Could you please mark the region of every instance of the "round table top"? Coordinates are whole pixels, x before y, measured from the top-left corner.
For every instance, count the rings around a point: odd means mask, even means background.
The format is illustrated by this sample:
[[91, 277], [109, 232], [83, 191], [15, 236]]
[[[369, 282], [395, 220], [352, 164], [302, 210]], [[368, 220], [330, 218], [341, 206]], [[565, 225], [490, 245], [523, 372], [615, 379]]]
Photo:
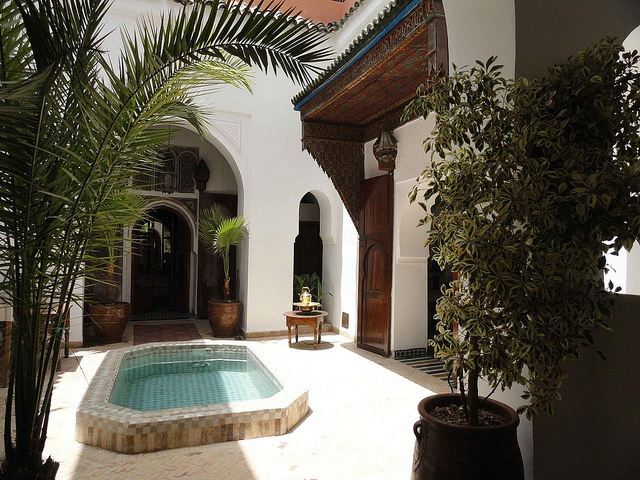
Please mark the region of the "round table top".
[[298, 310], [294, 311], [289, 311], [282, 314], [287, 317], [308, 318], [323, 317], [328, 315], [328, 312], [319, 310], [314, 310], [312, 313], [308, 314], [304, 314], [302, 313]]

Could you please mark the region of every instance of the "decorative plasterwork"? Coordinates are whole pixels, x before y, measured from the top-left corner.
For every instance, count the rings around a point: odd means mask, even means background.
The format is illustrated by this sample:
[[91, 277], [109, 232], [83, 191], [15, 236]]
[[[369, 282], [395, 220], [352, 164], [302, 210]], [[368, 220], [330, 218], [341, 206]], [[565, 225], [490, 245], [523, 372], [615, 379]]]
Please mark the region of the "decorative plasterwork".
[[212, 124], [221, 130], [231, 141], [238, 149], [242, 153], [242, 123], [238, 121], [227, 120], [218, 118], [212, 119]]

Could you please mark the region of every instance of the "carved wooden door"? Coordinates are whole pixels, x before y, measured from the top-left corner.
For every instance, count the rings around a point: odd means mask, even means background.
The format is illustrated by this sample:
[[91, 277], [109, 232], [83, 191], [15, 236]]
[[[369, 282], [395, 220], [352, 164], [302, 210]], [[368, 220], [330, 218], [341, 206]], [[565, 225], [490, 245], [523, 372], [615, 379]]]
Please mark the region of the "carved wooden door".
[[357, 343], [359, 347], [386, 356], [390, 355], [391, 307], [393, 196], [393, 175], [389, 174], [364, 180], [361, 185], [359, 232], [359, 295]]

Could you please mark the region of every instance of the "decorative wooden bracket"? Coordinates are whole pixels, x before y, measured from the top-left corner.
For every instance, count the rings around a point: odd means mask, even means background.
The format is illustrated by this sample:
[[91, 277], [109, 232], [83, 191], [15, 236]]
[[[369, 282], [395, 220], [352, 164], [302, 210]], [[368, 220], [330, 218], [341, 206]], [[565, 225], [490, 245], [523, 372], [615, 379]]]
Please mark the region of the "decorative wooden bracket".
[[360, 184], [364, 177], [364, 145], [363, 136], [364, 132], [362, 128], [346, 125], [328, 124], [303, 120], [303, 149], [308, 151], [331, 180], [339, 194], [354, 224], [358, 227], [360, 196]]

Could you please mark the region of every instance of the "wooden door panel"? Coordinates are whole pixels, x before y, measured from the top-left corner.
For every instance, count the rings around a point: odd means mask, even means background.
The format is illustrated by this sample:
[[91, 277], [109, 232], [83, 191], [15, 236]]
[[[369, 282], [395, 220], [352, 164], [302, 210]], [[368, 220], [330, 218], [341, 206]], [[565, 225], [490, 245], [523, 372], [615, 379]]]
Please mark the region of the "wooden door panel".
[[363, 319], [363, 328], [362, 343], [384, 350], [385, 350], [387, 337], [386, 331], [387, 323], [386, 317], [387, 313], [387, 308], [384, 298], [379, 298], [368, 296], [363, 299], [364, 309], [368, 314]]
[[365, 283], [363, 293], [379, 292], [383, 294], [386, 287], [386, 282], [388, 278], [386, 256], [386, 251], [378, 245], [375, 245], [369, 249], [364, 260], [364, 267], [367, 274], [364, 278]]
[[366, 349], [386, 356], [390, 355], [391, 306], [392, 252], [393, 200], [393, 175], [389, 174], [363, 181], [361, 185], [361, 206], [359, 230], [359, 258], [358, 347]]

